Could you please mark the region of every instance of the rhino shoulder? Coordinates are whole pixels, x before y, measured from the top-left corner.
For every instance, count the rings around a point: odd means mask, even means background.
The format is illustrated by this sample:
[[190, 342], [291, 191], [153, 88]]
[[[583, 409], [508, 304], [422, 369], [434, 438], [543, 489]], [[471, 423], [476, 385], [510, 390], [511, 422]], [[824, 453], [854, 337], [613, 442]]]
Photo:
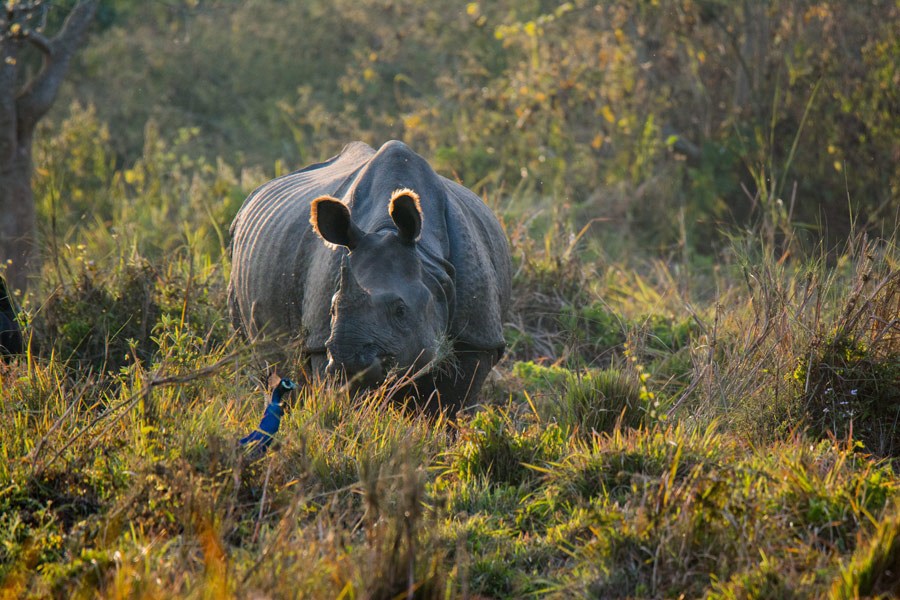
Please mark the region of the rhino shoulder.
[[455, 269], [455, 309], [449, 332], [456, 340], [475, 348], [501, 350], [506, 346], [503, 336], [503, 321], [510, 302], [511, 290], [511, 264], [506, 236], [497, 218], [486, 204], [470, 190], [442, 177], [448, 195], [446, 222], [451, 262]]

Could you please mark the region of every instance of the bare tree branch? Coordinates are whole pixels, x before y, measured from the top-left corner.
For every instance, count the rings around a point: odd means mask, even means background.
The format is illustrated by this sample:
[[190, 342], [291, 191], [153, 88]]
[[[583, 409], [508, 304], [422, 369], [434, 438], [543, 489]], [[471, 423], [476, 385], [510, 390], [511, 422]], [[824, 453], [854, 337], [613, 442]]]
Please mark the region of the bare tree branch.
[[61, 85], [70, 61], [95, 15], [99, 4], [99, 0], [83, 0], [72, 10], [61, 29], [49, 44], [50, 53], [45, 53], [41, 70], [23, 89], [17, 99], [17, 116], [20, 136], [31, 132], [37, 122], [50, 108]]
[[38, 48], [46, 55], [52, 56], [53, 51], [51, 41], [35, 30], [27, 30], [23, 33], [23, 37], [29, 41]]

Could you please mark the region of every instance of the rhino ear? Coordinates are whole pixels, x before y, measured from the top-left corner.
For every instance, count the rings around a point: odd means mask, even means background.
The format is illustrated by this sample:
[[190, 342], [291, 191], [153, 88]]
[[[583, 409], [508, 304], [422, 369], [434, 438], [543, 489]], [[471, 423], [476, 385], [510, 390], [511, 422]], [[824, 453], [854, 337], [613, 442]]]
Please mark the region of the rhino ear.
[[345, 246], [352, 251], [362, 237], [362, 231], [352, 222], [349, 208], [341, 201], [329, 196], [323, 196], [312, 201], [311, 207], [310, 223], [317, 234], [333, 247], [338, 246]]
[[392, 195], [389, 206], [389, 212], [391, 217], [398, 229], [400, 238], [407, 243], [413, 243], [419, 240], [423, 223], [423, 215], [418, 194], [409, 188], [397, 189]]

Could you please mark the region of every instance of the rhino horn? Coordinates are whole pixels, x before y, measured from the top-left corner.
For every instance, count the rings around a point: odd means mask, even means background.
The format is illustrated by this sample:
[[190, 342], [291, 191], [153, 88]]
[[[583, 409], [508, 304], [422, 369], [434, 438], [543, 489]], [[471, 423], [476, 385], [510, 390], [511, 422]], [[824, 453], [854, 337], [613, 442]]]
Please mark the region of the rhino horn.
[[352, 272], [348, 258], [345, 254], [341, 259], [340, 297], [343, 302], [351, 302], [355, 303], [364, 299], [368, 296], [368, 292], [359, 284]]

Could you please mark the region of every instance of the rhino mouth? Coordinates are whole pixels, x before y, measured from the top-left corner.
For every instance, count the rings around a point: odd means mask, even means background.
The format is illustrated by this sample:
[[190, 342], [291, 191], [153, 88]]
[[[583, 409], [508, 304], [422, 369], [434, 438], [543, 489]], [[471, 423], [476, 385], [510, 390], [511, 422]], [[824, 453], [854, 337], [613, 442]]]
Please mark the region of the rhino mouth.
[[346, 345], [326, 344], [327, 364], [324, 371], [327, 376], [340, 377], [345, 379], [353, 391], [375, 388], [387, 380], [400, 379], [414, 380], [426, 373], [443, 373], [452, 371], [455, 364], [455, 355], [452, 342], [448, 336], [440, 335], [433, 350], [422, 349], [412, 364], [400, 364], [396, 356], [374, 344], [353, 345], [350, 349]]
[[362, 389], [374, 387], [382, 383], [396, 364], [396, 360], [392, 355], [384, 353], [364, 352], [344, 360], [335, 357], [330, 349], [327, 353], [328, 361], [325, 371], [326, 375], [342, 377], [348, 381], [352, 389]]

